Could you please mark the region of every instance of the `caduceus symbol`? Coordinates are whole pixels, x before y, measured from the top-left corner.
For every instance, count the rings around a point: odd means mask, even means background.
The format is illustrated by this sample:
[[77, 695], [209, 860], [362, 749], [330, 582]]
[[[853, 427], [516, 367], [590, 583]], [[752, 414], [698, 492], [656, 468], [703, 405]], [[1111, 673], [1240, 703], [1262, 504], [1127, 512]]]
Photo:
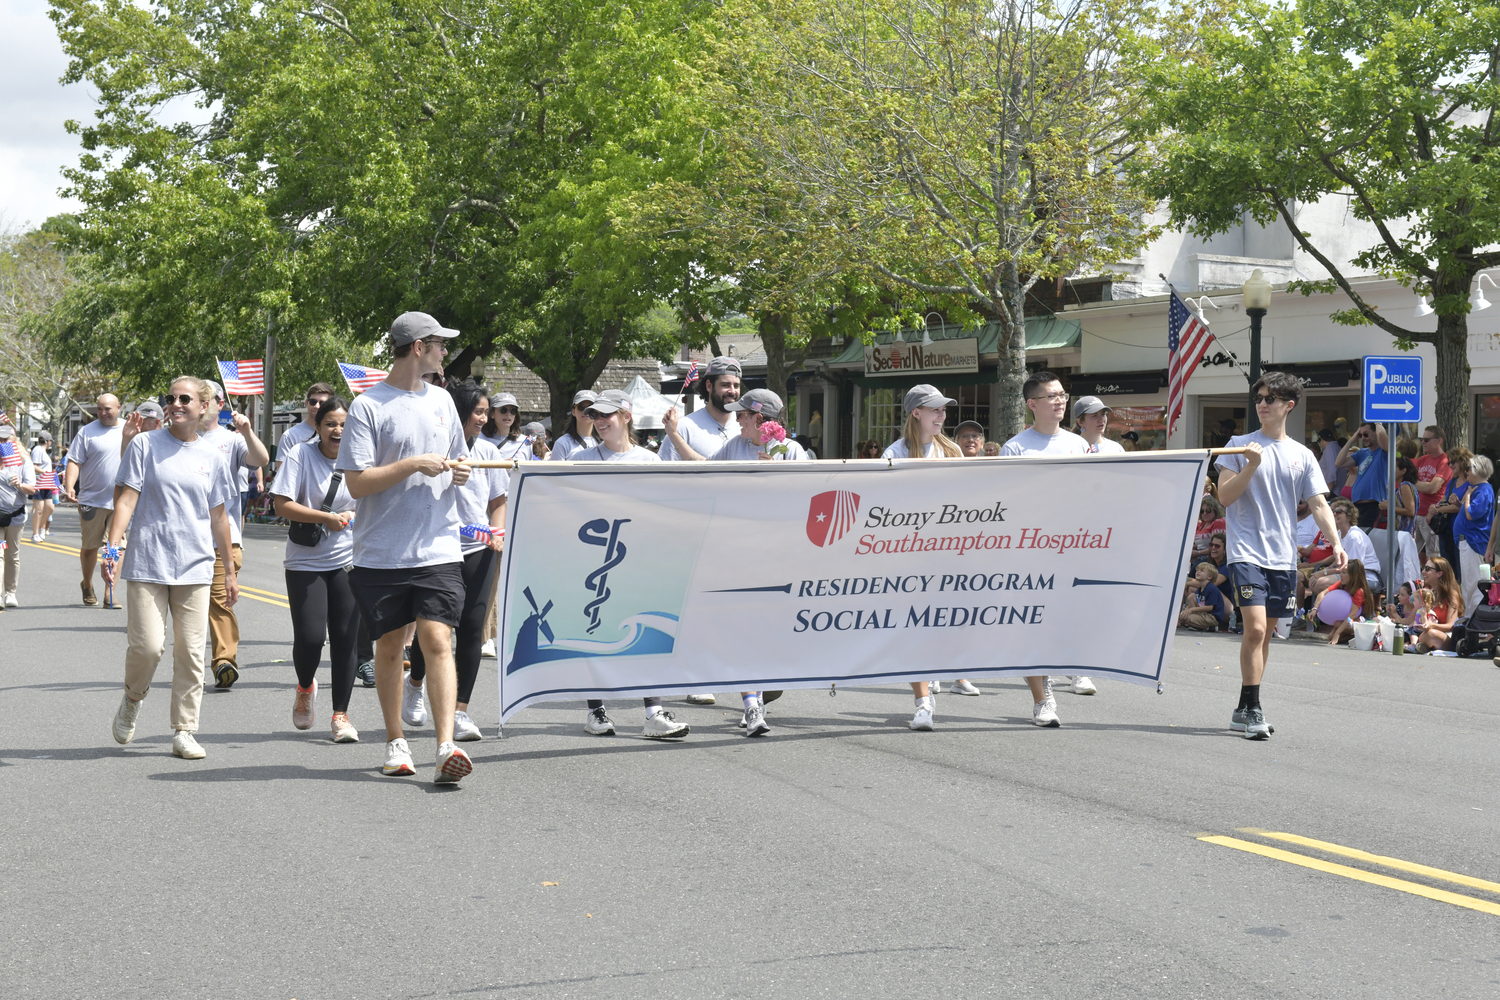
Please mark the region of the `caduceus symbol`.
[[627, 552], [626, 546], [618, 538], [621, 526], [631, 519], [617, 519], [612, 522], [602, 518], [588, 522], [579, 529], [578, 536], [581, 542], [606, 548], [605, 562], [586, 577], [585, 588], [596, 595], [585, 607], [584, 614], [592, 620], [586, 631], [590, 634], [599, 627], [600, 608], [612, 596], [607, 584], [608, 572], [623, 561]]

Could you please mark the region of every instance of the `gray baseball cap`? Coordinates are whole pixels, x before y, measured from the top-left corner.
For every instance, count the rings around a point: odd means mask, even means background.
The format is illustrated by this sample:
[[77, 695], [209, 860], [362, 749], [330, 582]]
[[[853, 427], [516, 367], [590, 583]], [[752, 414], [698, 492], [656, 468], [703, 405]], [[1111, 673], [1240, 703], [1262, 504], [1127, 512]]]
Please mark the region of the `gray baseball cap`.
[[707, 378], [727, 374], [731, 374], [741, 377], [743, 373], [741, 364], [737, 359], [727, 356], [720, 356], [711, 360], [707, 367]]
[[607, 414], [622, 410], [628, 414], [633, 414], [632, 400], [623, 390], [607, 390], [599, 394], [589, 408], [602, 414]]
[[955, 429], [955, 436], [966, 428], [971, 427], [979, 432], [983, 436], [985, 432], [983, 425], [976, 421], [972, 420], [965, 420], [957, 425]]
[[41, 430], [37, 432], [36, 436], [38, 440], [46, 442], [50, 444], [53, 440], [51, 434], [45, 430]]
[[749, 391], [740, 396], [737, 402], [727, 403], [724, 408], [728, 411], [751, 411], [773, 419], [780, 416], [783, 410], [783, 402], [777, 395], [768, 389], [758, 388]]
[[540, 422], [529, 422], [522, 429], [525, 434], [532, 437], [544, 437], [546, 434], [546, 429]]
[[903, 406], [905, 414], [909, 415], [918, 407], [940, 408], [956, 404], [956, 400], [945, 396], [931, 384], [918, 384], [909, 389], [904, 398]]
[[459, 331], [442, 327], [435, 318], [424, 312], [409, 311], [397, 317], [390, 328], [390, 338], [392, 346], [402, 346], [427, 337], [438, 336], [451, 339], [459, 336]]
[[585, 389], [577, 392], [574, 396], [572, 402], [572, 406], [575, 407], [592, 403], [598, 399], [598, 394], [590, 390]]
[[205, 380], [208, 385], [214, 390], [213, 394], [214, 398], [221, 400], [228, 399], [222, 386], [219, 382], [211, 380]]
[[164, 419], [164, 411], [160, 404], [154, 400], [148, 400], [141, 403], [135, 408], [135, 412], [141, 415], [143, 419], [147, 418]]
[[9, 423], [0, 423], [0, 439], [6, 439], [14, 437], [15, 433], [15, 429], [13, 425]]
[[1073, 418], [1076, 420], [1082, 416], [1101, 412], [1112, 412], [1112, 408], [1103, 403], [1099, 397], [1090, 395], [1079, 397], [1074, 403], [1072, 409]]
[[519, 408], [517, 399], [513, 394], [506, 392], [494, 393], [490, 398], [490, 402], [491, 408], [497, 410], [503, 406], [509, 406]]

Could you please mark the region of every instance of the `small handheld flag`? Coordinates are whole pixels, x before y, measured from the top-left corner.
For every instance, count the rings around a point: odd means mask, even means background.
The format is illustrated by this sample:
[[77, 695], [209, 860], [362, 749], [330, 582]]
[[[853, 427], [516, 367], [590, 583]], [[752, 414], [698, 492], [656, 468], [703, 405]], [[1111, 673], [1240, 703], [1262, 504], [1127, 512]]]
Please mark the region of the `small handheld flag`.
[[59, 488], [55, 471], [46, 471], [37, 474], [36, 489], [39, 491], [55, 491]]
[[699, 362], [695, 360], [692, 363], [685, 377], [683, 385], [684, 391], [697, 380], [700, 368]]
[[217, 361], [226, 393], [230, 395], [259, 395], [264, 393], [264, 368], [263, 361], [259, 359], [236, 361]]
[[24, 467], [24, 459], [15, 445], [8, 443], [0, 443], [0, 465], [7, 469]]
[[352, 393], [357, 394], [362, 393], [388, 376], [388, 372], [360, 365], [339, 361], [338, 366]]
[[462, 525], [459, 530], [462, 536], [473, 540], [489, 544], [492, 538], [503, 537], [506, 529], [475, 524], [477, 525]]

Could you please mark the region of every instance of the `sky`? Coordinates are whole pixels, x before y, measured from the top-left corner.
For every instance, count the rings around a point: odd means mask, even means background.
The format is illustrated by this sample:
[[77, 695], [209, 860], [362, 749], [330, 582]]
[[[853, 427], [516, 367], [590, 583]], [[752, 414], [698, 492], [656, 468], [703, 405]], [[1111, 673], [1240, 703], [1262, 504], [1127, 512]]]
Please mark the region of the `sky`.
[[0, 187], [0, 226], [26, 229], [40, 224], [49, 216], [78, 209], [78, 203], [63, 199], [57, 191], [66, 184], [60, 170], [76, 162], [81, 149], [77, 138], [65, 131], [63, 122], [71, 118], [84, 122], [91, 121], [95, 104], [89, 88], [82, 83], [65, 87], [58, 82], [68, 64], [43, 0], [0, 0], [0, 95]]

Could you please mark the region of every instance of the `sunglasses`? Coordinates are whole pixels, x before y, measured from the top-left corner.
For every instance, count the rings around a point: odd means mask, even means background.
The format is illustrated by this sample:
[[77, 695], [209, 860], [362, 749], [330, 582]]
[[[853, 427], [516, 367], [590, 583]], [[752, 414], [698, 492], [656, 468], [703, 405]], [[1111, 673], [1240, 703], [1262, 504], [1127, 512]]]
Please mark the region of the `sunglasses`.
[[1422, 567], [1422, 572], [1436, 572], [1438, 571], [1436, 567], [1431, 565], [1427, 565]]
[[169, 402], [175, 402], [181, 405], [185, 406], [197, 401], [197, 397], [192, 395], [182, 394], [184, 395], [172, 396], [168, 397]]
[[1258, 394], [1252, 397], [1253, 402], [1257, 405], [1269, 405], [1274, 402], [1282, 401], [1279, 396]]
[[496, 413], [514, 416], [518, 415], [518, 410], [516, 407], [506, 406], [502, 406], [495, 411]]
[[610, 417], [621, 411], [612, 411], [609, 413], [602, 413], [596, 410], [590, 409], [586, 414], [591, 420], [596, 421]]

